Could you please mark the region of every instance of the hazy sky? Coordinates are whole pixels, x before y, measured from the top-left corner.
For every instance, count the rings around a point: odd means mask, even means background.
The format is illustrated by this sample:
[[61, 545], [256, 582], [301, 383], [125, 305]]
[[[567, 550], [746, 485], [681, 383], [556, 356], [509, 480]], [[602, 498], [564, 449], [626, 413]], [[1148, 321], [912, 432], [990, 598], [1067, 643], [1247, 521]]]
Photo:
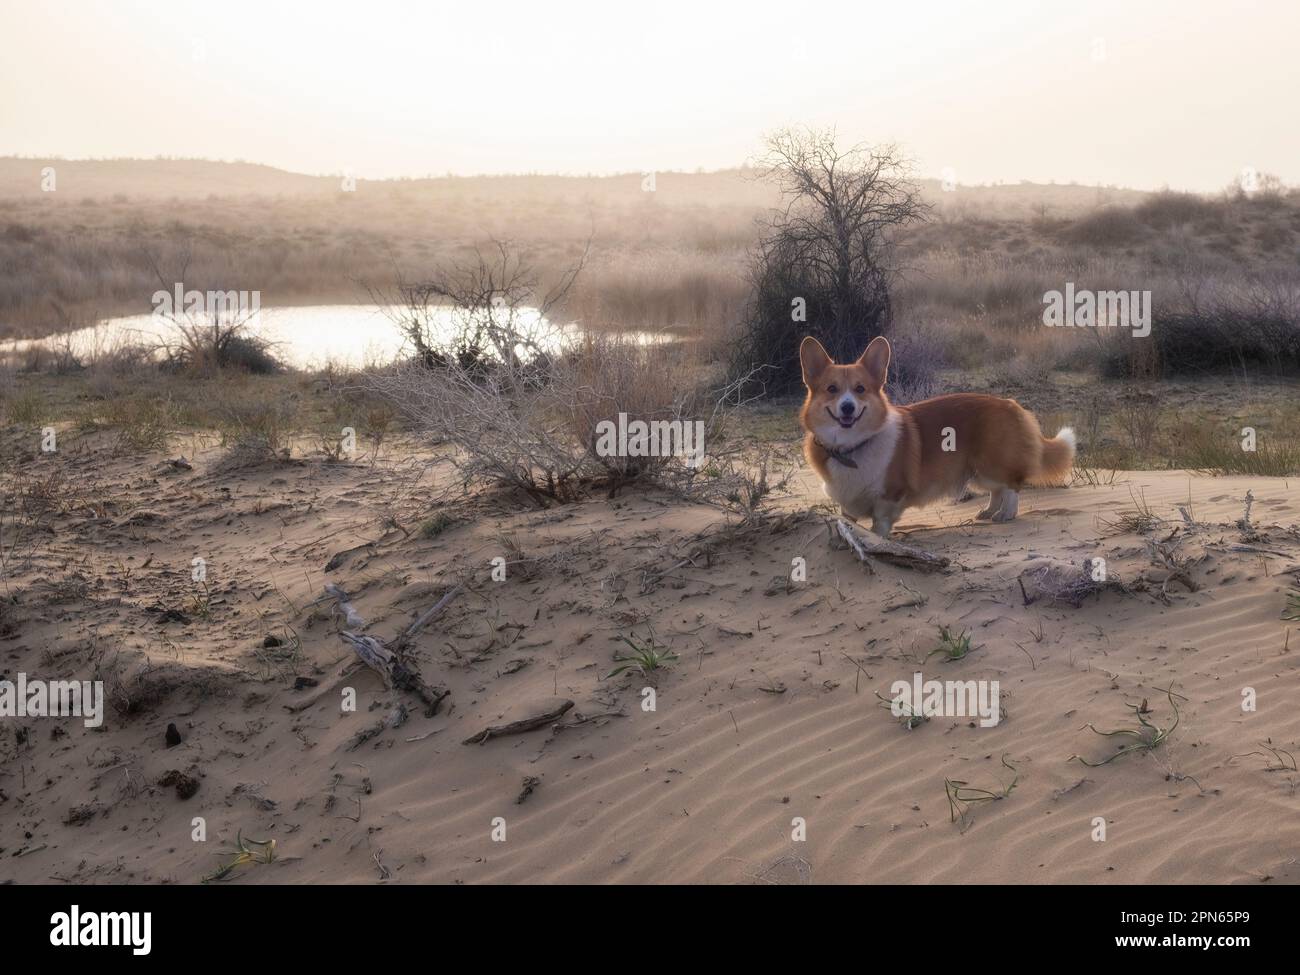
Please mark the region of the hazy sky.
[[1030, 179], [1218, 190], [1248, 166], [1300, 184], [1300, 4], [1294, 0], [979, 2], [671, 2], [467, 0], [463, 2], [167, 0], [121, 2], [0, 0], [0, 154], [84, 157], [173, 155], [256, 161], [296, 171], [373, 177], [514, 172], [594, 173], [727, 167], [755, 156], [762, 132], [790, 123], [835, 124], [846, 141], [898, 141], [913, 156], [922, 175], [938, 176], [949, 166], [959, 182]]

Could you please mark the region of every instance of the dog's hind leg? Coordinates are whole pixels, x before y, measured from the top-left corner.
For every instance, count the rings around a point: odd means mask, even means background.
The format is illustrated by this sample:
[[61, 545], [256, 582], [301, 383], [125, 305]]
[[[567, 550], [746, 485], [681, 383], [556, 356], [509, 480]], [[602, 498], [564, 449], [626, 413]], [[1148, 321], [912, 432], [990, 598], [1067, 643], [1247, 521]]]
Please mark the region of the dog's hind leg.
[[1005, 495], [1008, 493], [1005, 488], [993, 488], [988, 507], [977, 513], [976, 520], [997, 520], [996, 516], [1003, 507]]
[[1000, 523], [1013, 520], [1018, 512], [1018, 492], [1005, 488], [1003, 501], [999, 510], [992, 515], [992, 521]]

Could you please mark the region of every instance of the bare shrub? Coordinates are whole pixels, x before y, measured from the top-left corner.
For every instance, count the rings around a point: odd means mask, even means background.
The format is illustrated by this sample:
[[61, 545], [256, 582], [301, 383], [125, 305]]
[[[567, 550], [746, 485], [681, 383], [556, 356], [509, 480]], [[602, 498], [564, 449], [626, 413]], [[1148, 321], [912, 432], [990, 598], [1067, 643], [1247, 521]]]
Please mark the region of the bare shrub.
[[[170, 312], [154, 311], [174, 325], [175, 339], [162, 343], [159, 350], [167, 367], [174, 369], [184, 368], [210, 373], [227, 368], [235, 368], [254, 373], [268, 374], [280, 371], [281, 364], [272, 353], [268, 342], [247, 332], [256, 319], [259, 309], [242, 307], [242, 303], [230, 297], [241, 293], [234, 289], [213, 289], [206, 292], [207, 296], [216, 296], [218, 302], [203, 315], [195, 315], [182, 308], [173, 308]], [[172, 282], [162, 271], [154, 254], [146, 248], [143, 256], [163, 291], [170, 294], [175, 286], [183, 284], [192, 259], [188, 245], [178, 255], [179, 266]]]
[[131, 451], [162, 450], [167, 446], [169, 433], [178, 425], [179, 409], [169, 394], [147, 394], [135, 395], [118, 389], [112, 391], [98, 402], [90, 401], [77, 421], [82, 430], [112, 429], [116, 431], [118, 448]]
[[1272, 173], [1258, 173], [1254, 187], [1248, 189], [1242, 179], [1236, 179], [1226, 188], [1225, 195], [1228, 200], [1238, 203], [1244, 203], [1267, 209], [1273, 209], [1283, 205], [1287, 197], [1287, 187], [1280, 177]]
[[1052, 371], [1056, 364], [1056, 358], [1051, 349], [1041, 346], [1023, 349], [1008, 360], [1004, 360], [993, 367], [991, 378], [994, 385], [1005, 390], [1035, 390], [1050, 384]]
[[1183, 422], [1175, 431], [1175, 464], [1186, 469], [1216, 475], [1244, 474], [1262, 476], [1289, 476], [1300, 472], [1300, 440], [1284, 429], [1264, 438], [1253, 451], [1242, 450], [1237, 430], [1200, 423]]
[[215, 412], [223, 444], [228, 449], [220, 464], [220, 468], [228, 470], [280, 459], [289, 456], [291, 439], [296, 427], [301, 404], [296, 393], [288, 396], [267, 394], [240, 396], [220, 405]]
[[1059, 278], [1063, 270], [1041, 260], [1015, 259], [978, 249], [968, 254], [945, 249], [928, 255], [896, 288], [897, 308], [905, 315], [921, 314], [948, 320], [955, 313], [976, 317], [990, 325], [1006, 328], [1019, 328], [1041, 316], [1043, 291]]
[[451, 459], [466, 486], [476, 483], [521, 490], [537, 503], [574, 501], [596, 483], [612, 492], [636, 478], [693, 479], [699, 466], [678, 455], [679, 449], [716, 435], [730, 390], [706, 394], [703, 371], [684, 345], [646, 345], [624, 337], [588, 335], [576, 342], [549, 317], [571, 289], [586, 260], [586, 250], [546, 292], [513, 245], [496, 240], [488, 253], [478, 250], [470, 263], [443, 262], [425, 281], [410, 282], [399, 276], [396, 295], [371, 287], [372, 299], [387, 309], [409, 344], [414, 359], [385, 373], [366, 377], [367, 386], [385, 396], [414, 428], [453, 448]]
[[552, 312], [562, 303], [585, 263], [587, 251], [547, 291], [542, 290], [539, 277], [525, 261], [517, 246], [506, 240], [493, 240], [487, 249], [476, 248], [471, 262], [439, 264], [424, 280], [409, 280], [395, 264], [393, 271], [396, 283], [391, 289], [376, 285], [365, 285], [371, 297], [402, 333], [414, 358], [427, 369], [455, 364], [465, 369], [483, 370], [488, 362], [503, 363], [515, 371], [525, 363], [543, 363], [554, 351], [555, 328], [549, 323]]
[[1109, 411], [1109, 405], [1104, 394], [1094, 387], [1085, 394], [1081, 412], [1082, 417], [1080, 430], [1083, 448], [1092, 448], [1100, 442], [1101, 425], [1104, 414]]
[[62, 467], [51, 465], [23, 464], [15, 458], [4, 457], [0, 469], [0, 584], [8, 594], [11, 582], [49, 542], [54, 534], [50, 523], [76, 503], [76, 492]]
[[891, 339], [892, 350], [887, 389], [890, 399], [897, 404], [906, 405], [936, 396], [944, 391], [939, 371], [945, 366], [945, 356], [942, 339], [932, 330], [922, 327], [897, 330]]
[[38, 426], [50, 413], [49, 405], [39, 389], [29, 387], [20, 389], [16, 388], [12, 390], [4, 397], [4, 414], [8, 423], [17, 426]]
[[748, 520], [756, 519], [775, 499], [788, 494], [791, 481], [802, 467], [802, 460], [797, 451], [790, 453], [774, 450], [770, 441], [741, 445], [724, 452], [705, 467], [700, 476], [689, 484], [688, 496], [692, 499], [736, 510]]
[[1192, 193], [1171, 191], [1167, 190], [1153, 194], [1134, 208], [1134, 215], [1141, 221], [1151, 227], [1162, 229], [1188, 224], [1217, 227], [1222, 225], [1227, 207], [1223, 201], [1214, 201]]
[[640, 457], [602, 450], [602, 437], [620, 429], [632, 432], [632, 423], [657, 421], [685, 432], [685, 424], [703, 424], [703, 446], [719, 436], [728, 407], [735, 402], [735, 386], [710, 391], [701, 370], [691, 368], [688, 351], [683, 346], [645, 346], [625, 339], [589, 337], [551, 358], [545, 367], [521, 361], [466, 364], [454, 360], [434, 369], [408, 364], [365, 378], [368, 386], [388, 398], [413, 428], [454, 449], [451, 458], [466, 487], [476, 485], [520, 490], [538, 504], [574, 501], [596, 487], [612, 492], [638, 478], [680, 484], [693, 482], [700, 474], [691, 457], [665, 453], [663, 440], [645, 440], [646, 453]]
[[1100, 209], [1075, 221], [1064, 230], [1062, 235], [1068, 242], [1096, 247], [1118, 246], [1138, 242], [1145, 234], [1147, 228], [1132, 209], [1112, 206]]
[[1142, 454], [1148, 454], [1160, 429], [1161, 413], [1158, 394], [1150, 390], [1138, 387], [1128, 387], [1120, 395], [1117, 410], [1117, 418], [1120, 426], [1127, 436], [1133, 449]]
[[580, 494], [579, 480], [592, 472], [586, 447], [569, 436], [567, 416], [556, 412], [553, 394], [544, 381], [503, 370], [484, 370], [456, 359], [434, 368], [408, 363], [364, 380], [376, 391], [390, 399], [412, 428], [453, 449], [451, 459], [466, 487], [476, 483], [522, 490], [541, 505], [547, 499], [570, 501]]
[[1107, 336], [1101, 368], [1107, 376], [1139, 379], [1218, 372], [1294, 374], [1300, 370], [1300, 285], [1287, 276], [1253, 275], [1246, 280], [1190, 287], [1175, 306], [1157, 305], [1153, 313], [1149, 338], [1137, 340]]
[[696, 421], [703, 423], [704, 436], [710, 440], [719, 434], [722, 416], [735, 391], [710, 390], [704, 380], [703, 367], [693, 359], [691, 347], [679, 343], [647, 344], [616, 336], [587, 335], [556, 362], [553, 383], [560, 407], [567, 412], [570, 433], [576, 442], [586, 445], [601, 468], [616, 484], [672, 467], [675, 459], [660, 452], [649, 456], [600, 455], [597, 449], [602, 424], [618, 425], [623, 415], [625, 427], [635, 422], [679, 424]]

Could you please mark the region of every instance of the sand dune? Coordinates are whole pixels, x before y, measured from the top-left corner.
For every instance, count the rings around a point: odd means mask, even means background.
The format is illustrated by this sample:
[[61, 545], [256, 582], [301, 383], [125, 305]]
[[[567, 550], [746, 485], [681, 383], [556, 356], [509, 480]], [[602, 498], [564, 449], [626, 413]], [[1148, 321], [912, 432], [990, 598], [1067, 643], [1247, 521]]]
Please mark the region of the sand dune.
[[[237, 835], [277, 841], [275, 863], [237, 866], [225, 882], [665, 882], [690, 883], [1293, 882], [1300, 838], [1295, 771], [1274, 771], [1260, 741], [1294, 753], [1300, 733], [1295, 684], [1300, 654], [1280, 617], [1300, 566], [1300, 488], [1280, 478], [1201, 478], [1181, 472], [1121, 473], [1111, 485], [1028, 492], [1012, 525], [974, 522], [981, 500], [911, 512], [898, 527], [904, 541], [954, 560], [948, 573], [925, 575], [880, 563], [873, 576], [845, 548], [833, 546], [810, 478], [761, 527], [719, 535], [720, 511], [642, 495], [537, 512], [484, 503], [433, 539], [382, 527], [386, 512], [410, 529], [424, 507], [422, 488], [398, 487], [391, 468], [307, 463], [218, 474], [214, 451], [198, 451], [193, 472], [139, 476], [133, 463], [102, 456], [78, 468], [115, 501], [97, 512], [69, 505], [18, 586], [24, 623], [2, 646], [5, 671], [51, 678], [122, 672], [137, 713], [111, 711], [99, 731], [73, 721], [33, 720], [23, 743], [6, 742], [0, 773], [0, 881], [196, 882], [226, 861]], [[423, 674], [452, 692], [433, 718], [365, 667], [337, 679], [354, 661], [321, 594], [327, 580], [347, 590], [372, 633], [391, 638], [457, 582], [468, 586], [415, 641]], [[1005, 716], [995, 727], [939, 716], [909, 731], [875, 697], [920, 669], [926, 678], [999, 681]], [[1116, 586], [1072, 604], [1040, 598], [1026, 606], [1018, 576], [1038, 559], [1073, 565], [1101, 556]], [[1134, 725], [1131, 705], [1147, 700], [1154, 725], [1168, 724], [1170, 686], [1181, 713], [1177, 730], [1162, 746], [1090, 769], [1125, 742], [1089, 732]], [[630, 672], [606, 680], [623, 635], [643, 642], [651, 636], [679, 658], [650, 679]], [[470, 746], [461, 741], [560, 696], [575, 707], [552, 725]], [[951, 823], [945, 778], [997, 793], [1013, 780], [1016, 788]], [[1143, 536], [1106, 527], [1137, 495], [1164, 521]], [[973, 652], [954, 663], [931, 657], [940, 624], [972, 633]], [[1190, 563], [1169, 582], [1146, 541], [1165, 542]], [[183, 800], [158, 780], [173, 769], [198, 779], [198, 794]], [[410, 719], [350, 748], [358, 732], [382, 721], [401, 703]], [[211, 599], [195, 603], [191, 558], [207, 559]], [[297, 633], [300, 650], [261, 646], [266, 635]], [[1247, 489], [1255, 496], [1251, 529], [1236, 526]], [[807, 581], [788, 582], [793, 558], [806, 558]], [[356, 688], [357, 712], [340, 711], [343, 687]], [[507, 558], [507, 580], [491, 581], [491, 559]], [[194, 816], [206, 819], [207, 842], [191, 840]], [[1242, 711], [1244, 687], [1256, 690], [1258, 711]], [[163, 743], [170, 722], [185, 740], [173, 749]], [[656, 710], [642, 710], [644, 687], [654, 688]], [[1094, 817], [1105, 818], [1106, 840], [1094, 841]], [[505, 842], [492, 839], [496, 818], [505, 819]], [[295, 676], [319, 682], [294, 691]], [[797, 817], [807, 839], [791, 839]]]

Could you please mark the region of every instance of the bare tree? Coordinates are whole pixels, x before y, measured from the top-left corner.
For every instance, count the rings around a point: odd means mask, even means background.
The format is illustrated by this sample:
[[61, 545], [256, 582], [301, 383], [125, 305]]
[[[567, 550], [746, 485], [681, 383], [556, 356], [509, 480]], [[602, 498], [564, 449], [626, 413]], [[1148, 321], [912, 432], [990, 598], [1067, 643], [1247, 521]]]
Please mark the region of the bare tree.
[[763, 177], [777, 181], [784, 204], [771, 215], [769, 225], [753, 256], [750, 273], [753, 291], [733, 366], [739, 374], [761, 365], [770, 367], [769, 390], [783, 393], [799, 386], [798, 349], [801, 335], [813, 333], [836, 358], [855, 358], [871, 338], [888, 330], [891, 320], [890, 286], [896, 267], [893, 261], [893, 233], [899, 228], [926, 217], [931, 207], [922, 201], [907, 162], [897, 147], [890, 145], [837, 148], [834, 130], [788, 129], [769, 135], [759, 169]]

